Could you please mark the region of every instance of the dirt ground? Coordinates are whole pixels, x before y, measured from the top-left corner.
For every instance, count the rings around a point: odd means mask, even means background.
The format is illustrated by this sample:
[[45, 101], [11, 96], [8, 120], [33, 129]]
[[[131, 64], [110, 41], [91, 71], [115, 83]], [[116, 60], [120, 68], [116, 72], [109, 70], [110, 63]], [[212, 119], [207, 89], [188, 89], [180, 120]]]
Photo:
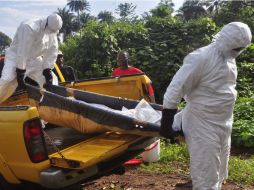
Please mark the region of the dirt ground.
[[[191, 182], [189, 176], [174, 174], [155, 174], [150, 172], [146, 172], [140, 171], [132, 167], [127, 167], [124, 175], [118, 175], [112, 174], [114, 175], [105, 176], [101, 178], [88, 183], [82, 184], [82, 190], [192, 190]], [[247, 186], [249, 187], [234, 184], [232, 183], [227, 183], [223, 186], [222, 190], [254, 190], [254, 186]]]
[[[169, 174], [158, 174], [150, 172], [146, 172], [138, 170], [135, 166], [126, 166], [125, 169], [126, 172], [122, 175], [115, 175], [115, 174], [107, 176], [102, 177], [99, 179], [86, 183], [84, 183], [80, 189], [85, 190], [190, 190], [192, 189], [190, 177], [189, 175]], [[231, 148], [231, 155], [239, 156], [240, 155], [247, 158], [254, 154], [254, 149], [240, 148]], [[222, 190], [254, 190], [254, 186], [245, 186], [236, 184], [229, 182], [223, 185]]]

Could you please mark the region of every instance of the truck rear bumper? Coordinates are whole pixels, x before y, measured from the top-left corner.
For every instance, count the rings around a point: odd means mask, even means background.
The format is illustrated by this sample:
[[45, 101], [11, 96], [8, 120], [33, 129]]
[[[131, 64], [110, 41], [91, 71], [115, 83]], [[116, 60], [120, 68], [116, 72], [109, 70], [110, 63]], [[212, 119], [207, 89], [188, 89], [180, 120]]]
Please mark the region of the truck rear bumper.
[[80, 170], [70, 170], [62, 169], [54, 167], [49, 168], [44, 170], [40, 173], [40, 181], [42, 186], [47, 188], [54, 189], [58, 189], [72, 185], [78, 182], [88, 178], [97, 174], [98, 173], [98, 169], [97, 165], [96, 165]]

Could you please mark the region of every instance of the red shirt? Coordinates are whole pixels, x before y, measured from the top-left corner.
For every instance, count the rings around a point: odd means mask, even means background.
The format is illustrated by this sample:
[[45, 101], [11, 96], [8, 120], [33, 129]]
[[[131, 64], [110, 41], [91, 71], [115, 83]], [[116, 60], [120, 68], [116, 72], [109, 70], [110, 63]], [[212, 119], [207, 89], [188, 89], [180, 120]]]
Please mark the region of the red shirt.
[[[143, 71], [141, 71], [141, 70], [134, 67], [128, 67], [128, 69], [123, 69], [120, 67], [117, 68], [113, 70], [115, 71], [112, 72], [112, 76], [116, 76], [127, 75], [136, 74], [143, 73]], [[148, 91], [150, 96], [154, 96], [154, 91], [152, 86], [150, 82], [148, 85]]]
[[6, 58], [4, 56], [0, 56], [0, 63], [4, 62], [4, 58]]
[[120, 67], [117, 68], [113, 70], [115, 71], [112, 72], [112, 76], [116, 76], [127, 75], [136, 74], [143, 73], [142, 71], [134, 67], [128, 67], [128, 69], [123, 69]]

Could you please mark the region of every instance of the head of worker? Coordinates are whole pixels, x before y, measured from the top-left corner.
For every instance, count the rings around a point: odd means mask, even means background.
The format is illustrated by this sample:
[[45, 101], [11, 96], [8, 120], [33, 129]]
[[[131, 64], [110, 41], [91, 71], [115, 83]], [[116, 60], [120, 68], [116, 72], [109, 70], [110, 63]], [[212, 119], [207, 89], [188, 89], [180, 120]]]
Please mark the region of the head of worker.
[[57, 56], [56, 63], [58, 66], [59, 67], [63, 67], [64, 61], [64, 56], [62, 52], [60, 51], [59, 51]]
[[241, 22], [231, 22], [223, 27], [220, 32], [216, 35], [215, 40], [215, 42], [222, 54], [225, 58], [233, 58], [233, 59], [240, 55], [244, 49], [250, 45], [252, 37], [251, 31], [247, 24], [245, 24]]
[[122, 51], [120, 52], [119, 52], [117, 56], [117, 60], [118, 66], [122, 68], [123, 69], [127, 69], [129, 65], [129, 53], [126, 51]]
[[50, 15], [46, 18], [45, 31], [45, 32], [50, 34], [51, 33], [59, 33], [59, 31], [62, 27], [63, 22], [62, 19], [58, 14], [54, 13]]

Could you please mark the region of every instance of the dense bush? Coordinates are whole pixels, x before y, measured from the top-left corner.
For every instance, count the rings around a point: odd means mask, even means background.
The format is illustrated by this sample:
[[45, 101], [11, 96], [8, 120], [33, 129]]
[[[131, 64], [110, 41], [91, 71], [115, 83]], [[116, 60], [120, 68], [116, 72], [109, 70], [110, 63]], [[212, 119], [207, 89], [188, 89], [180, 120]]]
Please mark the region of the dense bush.
[[254, 65], [253, 63], [237, 62], [238, 70], [237, 86], [238, 94], [239, 97], [248, 97], [246, 98], [253, 97], [254, 95]]
[[240, 146], [250, 147], [254, 147], [254, 129], [253, 125], [254, 111], [254, 64], [252, 63], [239, 63], [238, 66], [238, 84], [237, 82], [238, 98], [235, 106], [234, 117], [234, 123], [233, 128], [232, 141], [233, 145]]
[[252, 63], [250, 62], [254, 63], [254, 45], [253, 43], [245, 50], [244, 50], [242, 54], [237, 58], [237, 62], [248, 62]]
[[74, 66], [79, 72], [79, 78], [90, 78], [106, 76], [110, 76], [113, 69], [116, 65], [116, 56], [118, 51], [122, 49], [128, 50], [131, 54], [135, 54], [135, 49], [138, 46], [142, 46], [148, 44], [147, 30], [144, 26], [142, 22], [130, 23], [132, 22], [116, 22], [111, 25], [104, 23], [98, 23], [95, 21], [90, 21], [85, 28], [82, 29], [81, 34], [67, 40], [66, 44], [63, 44], [61, 48], [65, 55], [66, 60], [66, 64]]
[[243, 97], [239, 97], [236, 104], [235, 108], [234, 119], [233, 131], [232, 136], [232, 141], [233, 145], [237, 146], [254, 147], [254, 129], [253, 125], [254, 109], [254, 96], [253, 96], [249, 98]]
[[95, 21], [90, 21], [85, 28], [81, 30], [79, 34], [72, 38], [69, 38], [65, 44], [61, 47], [65, 55], [66, 64], [71, 65], [78, 70], [78, 74], [79, 78], [88, 78], [106, 76], [110, 75], [112, 68], [111, 62], [115, 59], [115, 55], [118, 49], [117, 42], [116, 38], [112, 34], [112, 29], [105, 23], [98, 23]]

